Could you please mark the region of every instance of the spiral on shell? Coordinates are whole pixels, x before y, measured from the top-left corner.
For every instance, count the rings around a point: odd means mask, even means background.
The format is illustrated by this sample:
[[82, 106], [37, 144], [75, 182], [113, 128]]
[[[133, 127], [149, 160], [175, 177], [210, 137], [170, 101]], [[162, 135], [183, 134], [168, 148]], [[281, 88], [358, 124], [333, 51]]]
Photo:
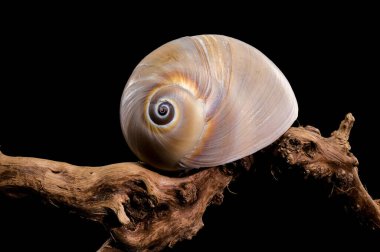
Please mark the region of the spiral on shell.
[[236, 160], [262, 149], [275, 141], [291, 126], [298, 114], [297, 102], [290, 85], [284, 75], [268, 58], [255, 48], [241, 41], [221, 35], [202, 35], [191, 37], [184, 37], [170, 42], [158, 48], [143, 59], [134, 70], [126, 85], [122, 96], [120, 113], [122, 130], [130, 149], [143, 161], [157, 168], [169, 170], [217, 166]]

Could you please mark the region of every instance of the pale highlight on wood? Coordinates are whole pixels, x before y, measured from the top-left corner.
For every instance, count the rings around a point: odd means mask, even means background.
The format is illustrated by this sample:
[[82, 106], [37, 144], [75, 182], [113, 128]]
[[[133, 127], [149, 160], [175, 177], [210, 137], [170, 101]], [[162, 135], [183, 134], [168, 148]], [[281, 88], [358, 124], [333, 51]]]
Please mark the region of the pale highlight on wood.
[[[140, 163], [122, 163], [99, 167], [81, 167], [65, 163], [41, 159], [24, 157], [10, 157], [0, 153], [0, 192], [15, 198], [30, 194], [36, 194], [56, 206], [62, 206], [86, 218], [102, 223], [110, 232], [110, 238], [98, 251], [159, 251], [184, 239], [191, 239], [203, 226], [202, 217], [208, 205], [222, 203], [224, 190], [235, 176], [254, 165], [252, 155], [227, 165], [205, 169], [186, 177], [174, 178], [161, 175], [147, 169]], [[329, 138], [322, 137], [316, 128], [309, 126], [289, 129], [278, 141], [264, 151], [268, 157], [266, 169], [279, 169], [289, 170], [289, 166], [293, 167], [293, 171], [303, 172], [305, 180], [314, 180], [327, 185], [332, 185], [333, 190], [327, 197], [342, 199], [343, 207], [352, 213], [362, 225], [371, 230], [380, 230], [380, 208], [376, 200], [373, 200], [363, 186], [358, 175], [358, 161], [350, 151], [348, 139], [355, 118], [349, 113], [338, 128]]]

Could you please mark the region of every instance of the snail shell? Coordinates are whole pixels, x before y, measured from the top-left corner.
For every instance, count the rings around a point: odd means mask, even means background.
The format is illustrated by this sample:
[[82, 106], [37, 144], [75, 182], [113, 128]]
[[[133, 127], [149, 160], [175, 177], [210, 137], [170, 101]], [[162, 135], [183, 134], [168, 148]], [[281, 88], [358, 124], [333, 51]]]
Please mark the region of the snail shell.
[[294, 94], [286, 78], [281, 72], [268, 58], [255, 48], [241, 41], [221, 35], [203, 35], [191, 37], [184, 37], [170, 42], [158, 48], [143, 59], [134, 70], [125, 87], [121, 101], [121, 124], [123, 133], [130, 148], [141, 160], [157, 168], [168, 170], [217, 166], [236, 160], [256, 152], [274, 142], [290, 127], [297, 117], [298, 107]]

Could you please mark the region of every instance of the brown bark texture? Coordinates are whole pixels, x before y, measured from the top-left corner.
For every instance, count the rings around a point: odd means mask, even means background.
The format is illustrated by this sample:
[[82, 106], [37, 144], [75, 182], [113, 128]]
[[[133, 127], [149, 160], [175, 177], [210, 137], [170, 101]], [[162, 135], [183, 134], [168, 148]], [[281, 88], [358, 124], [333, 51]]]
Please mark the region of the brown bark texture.
[[[110, 238], [98, 251], [159, 251], [168, 246], [171, 247], [179, 241], [185, 239], [191, 239], [203, 226], [202, 217], [209, 204], [222, 204], [224, 190], [236, 176], [255, 165], [255, 154], [222, 166], [202, 169], [182, 177], [164, 176], [148, 169], [141, 163], [121, 163], [98, 167], [77, 166], [66, 163], [28, 157], [11, 157], [0, 153], [0, 193], [16, 198], [31, 194], [40, 196], [44, 201], [56, 206], [63, 207], [83, 217], [103, 224], [110, 233]], [[361, 224], [370, 230], [380, 230], [380, 206], [377, 201], [372, 199], [358, 177], [358, 161], [350, 151], [348, 139], [355, 118], [349, 113], [341, 123], [339, 129], [335, 131], [327, 139], [321, 136], [318, 129], [310, 126], [290, 128], [278, 141], [260, 152], [266, 154], [268, 169], [287, 169], [291, 167], [303, 174], [305, 179], [312, 179], [333, 186], [329, 196], [340, 197], [344, 203], [344, 207], [353, 214]]]

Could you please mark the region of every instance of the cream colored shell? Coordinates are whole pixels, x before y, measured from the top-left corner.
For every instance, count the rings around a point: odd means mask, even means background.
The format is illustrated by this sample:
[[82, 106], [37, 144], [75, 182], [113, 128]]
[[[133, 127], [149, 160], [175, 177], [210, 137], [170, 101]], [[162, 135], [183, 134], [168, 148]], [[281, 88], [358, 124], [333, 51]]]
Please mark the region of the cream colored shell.
[[298, 109], [296, 98], [286, 78], [281, 72], [268, 58], [255, 48], [241, 41], [221, 35], [202, 35], [191, 37], [184, 37], [170, 42], [158, 48], [143, 59], [134, 70], [123, 92], [121, 103], [121, 122], [123, 133], [130, 148], [141, 160], [157, 168], [169, 170], [184, 168], [210, 167], [224, 164], [254, 153], [274, 142], [290, 127], [297, 117]]

